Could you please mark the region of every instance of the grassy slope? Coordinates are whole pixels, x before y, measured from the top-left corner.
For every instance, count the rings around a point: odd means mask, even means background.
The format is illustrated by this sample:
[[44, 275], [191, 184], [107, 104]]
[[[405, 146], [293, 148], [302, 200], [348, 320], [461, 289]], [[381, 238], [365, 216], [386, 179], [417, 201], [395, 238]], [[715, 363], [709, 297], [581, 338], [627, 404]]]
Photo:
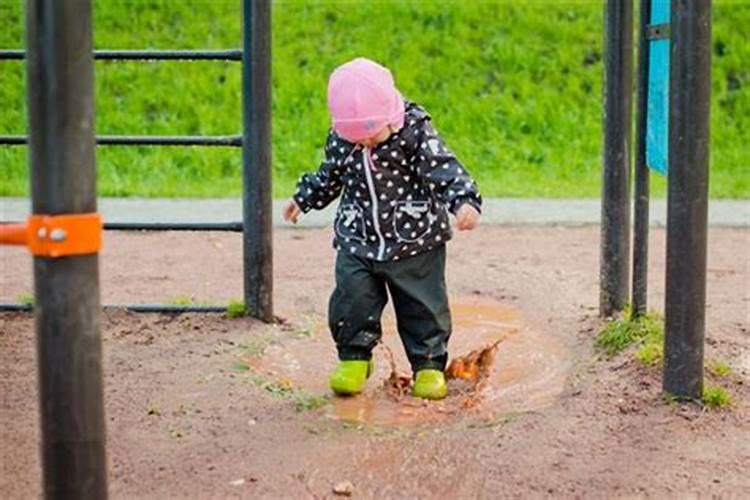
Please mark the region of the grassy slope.
[[[369, 56], [390, 65], [404, 94], [429, 108], [439, 129], [478, 179], [486, 196], [594, 197], [600, 195], [602, 2], [458, 2], [380, 0], [363, 2], [274, 2], [274, 160], [276, 197], [288, 195], [299, 173], [316, 167], [328, 120], [324, 104], [327, 75], [338, 64], [357, 55]], [[209, 62], [177, 63], [97, 63], [97, 130], [104, 134], [232, 134], [240, 131], [240, 72], [237, 64]], [[743, 27], [750, 25], [750, 2], [715, 1], [711, 192], [713, 197], [750, 197], [750, 155], [743, 139], [750, 130], [750, 45], [742, 36]], [[94, 4], [96, 48], [227, 48], [240, 46], [240, 0], [193, 1], [99, 0]], [[235, 149], [102, 147], [98, 151], [100, 194], [124, 196], [233, 196], [240, 193], [240, 153]], [[23, 65], [17, 61], [0, 63], [0, 133], [24, 134]], [[25, 148], [0, 147], [0, 196], [27, 193]], [[23, 47], [22, 1], [0, 0], [0, 48]], [[655, 194], [664, 195], [665, 180], [655, 177]]]

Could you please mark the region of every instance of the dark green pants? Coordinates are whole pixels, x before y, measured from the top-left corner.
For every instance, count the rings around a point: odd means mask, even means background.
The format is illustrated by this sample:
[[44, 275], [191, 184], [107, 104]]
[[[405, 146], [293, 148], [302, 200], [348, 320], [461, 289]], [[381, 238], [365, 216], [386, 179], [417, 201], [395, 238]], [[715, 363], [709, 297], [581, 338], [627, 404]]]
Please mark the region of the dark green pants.
[[413, 371], [428, 368], [444, 370], [447, 360], [447, 345], [451, 332], [451, 319], [445, 282], [446, 248], [442, 246], [437, 249], [398, 261], [378, 262], [339, 251], [336, 262], [336, 288], [330, 300], [329, 313], [329, 324], [341, 360], [370, 360], [372, 351], [382, 336], [381, 315], [391, 293], [397, 320], [397, 327]]

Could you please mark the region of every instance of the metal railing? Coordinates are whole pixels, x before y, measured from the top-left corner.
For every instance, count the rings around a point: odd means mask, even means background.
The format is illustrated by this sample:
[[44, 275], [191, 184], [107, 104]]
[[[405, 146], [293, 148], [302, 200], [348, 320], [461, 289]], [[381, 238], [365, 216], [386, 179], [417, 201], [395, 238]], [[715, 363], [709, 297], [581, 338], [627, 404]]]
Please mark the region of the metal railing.
[[[208, 146], [231, 147], [242, 147], [242, 136], [239, 135], [231, 136], [117, 136], [104, 135], [95, 137], [97, 145], [144, 146]], [[0, 135], [0, 145], [11, 146], [23, 146], [28, 145], [28, 136], [14, 135]]]
[[[239, 49], [230, 49], [228, 50], [95, 50], [93, 53], [95, 60], [137, 60], [211, 60], [242, 61], [242, 51]], [[27, 56], [24, 50], [6, 50], [0, 50], [0, 60], [22, 60]]]
[[[272, 292], [271, 193], [270, 146], [270, 1], [243, 0], [243, 48], [220, 50], [93, 50], [93, 59], [108, 61], [222, 61], [239, 62], [243, 65], [242, 76], [243, 135], [209, 136], [167, 136], [103, 135], [95, 137], [98, 146], [174, 146], [231, 147], [242, 148], [243, 180], [243, 222], [179, 222], [104, 222], [104, 230], [141, 231], [227, 231], [243, 233], [244, 301], [249, 313], [265, 321], [273, 321]], [[104, 309], [115, 308], [139, 312], [221, 312], [227, 309], [223, 306], [180, 306], [165, 304], [128, 304], [124, 305], [107, 305]], [[0, 135], [0, 146], [14, 147], [28, 145], [29, 137], [20, 135]], [[0, 53], [0, 61], [26, 60], [26, 51], [2, 49]], [[0, 311], [22, 311], [32, 309], [28, 304], [0, 304]]]

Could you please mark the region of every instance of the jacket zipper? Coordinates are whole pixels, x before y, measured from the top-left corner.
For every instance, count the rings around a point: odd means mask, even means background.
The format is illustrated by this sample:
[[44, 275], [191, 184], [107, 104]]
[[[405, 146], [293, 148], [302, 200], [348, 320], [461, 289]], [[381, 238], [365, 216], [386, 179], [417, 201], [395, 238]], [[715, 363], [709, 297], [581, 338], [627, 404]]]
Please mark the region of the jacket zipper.
[[365, 173], [372, 204], [373, 226], [379, 241], [379, 247], [377, 256], [377, 260], [383, 260], [385, 251], [385, 238], [384, 238], [380, 228], [377, 191], [376, 192], [372, 175], [372, 160], [370, 156], [370, 149], [366, 147], [363, 150], [365, 158]]

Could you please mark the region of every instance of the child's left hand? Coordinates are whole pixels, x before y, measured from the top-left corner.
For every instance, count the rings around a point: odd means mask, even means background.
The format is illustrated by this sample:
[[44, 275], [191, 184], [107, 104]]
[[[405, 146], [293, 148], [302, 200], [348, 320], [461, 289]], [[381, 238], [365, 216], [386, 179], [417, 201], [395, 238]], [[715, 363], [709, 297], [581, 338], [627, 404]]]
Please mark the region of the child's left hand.
[[471, 205], [465, 202], [459, 209], [456, 215], [457, 228], [460, 230], [471, 230], [477, 227], [480, 221], [480, 213]]

